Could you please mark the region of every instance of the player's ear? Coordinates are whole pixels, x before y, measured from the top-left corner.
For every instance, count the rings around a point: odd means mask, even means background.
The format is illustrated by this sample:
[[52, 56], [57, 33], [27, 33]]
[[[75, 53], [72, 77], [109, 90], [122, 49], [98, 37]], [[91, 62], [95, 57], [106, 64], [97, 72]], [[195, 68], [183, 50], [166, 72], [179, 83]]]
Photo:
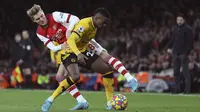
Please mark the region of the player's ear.
[[36, 22], [33, 16], [31, 17], [29, 18], [34, 22]]

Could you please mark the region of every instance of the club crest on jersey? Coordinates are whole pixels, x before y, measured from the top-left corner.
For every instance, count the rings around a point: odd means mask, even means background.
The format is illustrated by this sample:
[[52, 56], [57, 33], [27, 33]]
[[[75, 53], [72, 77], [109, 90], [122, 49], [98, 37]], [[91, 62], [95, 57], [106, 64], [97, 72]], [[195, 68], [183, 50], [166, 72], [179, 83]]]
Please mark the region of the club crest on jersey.
[[78, 32], [81, 33], [84, 31], [84, 27], [82, 26], [81, 25], [78, 29]]
[[57, 29], [56, 25], [53, 25], [53, 29], [56, 30]]
[[72, 58], [71, 61], [72, 62], [76, 62], [76, 59]]

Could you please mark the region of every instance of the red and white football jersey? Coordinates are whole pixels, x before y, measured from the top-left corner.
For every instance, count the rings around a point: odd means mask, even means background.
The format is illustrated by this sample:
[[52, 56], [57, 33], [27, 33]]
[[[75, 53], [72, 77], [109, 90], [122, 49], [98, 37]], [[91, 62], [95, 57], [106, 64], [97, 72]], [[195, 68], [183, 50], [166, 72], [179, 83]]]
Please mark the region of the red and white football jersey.
[[56, 46], [51, 42], [56, 42], [60, 44], [66, 42], [66, 34], [68, 37], [70, 33], [74, 26], [79, 20], [79, 18], [73, 15], [66, 13], [56, 11], [51, 14], [46, 15], [48, 22], [48, 23], [47, 27], [43, 28], [42, 26], [38, 26], [37, 31], [36, 33], [39, 38], [44, 44], [45, 45], [50, 49], [56, 52], [57, 51], [61, 49], [61, 45], [57, 46]]

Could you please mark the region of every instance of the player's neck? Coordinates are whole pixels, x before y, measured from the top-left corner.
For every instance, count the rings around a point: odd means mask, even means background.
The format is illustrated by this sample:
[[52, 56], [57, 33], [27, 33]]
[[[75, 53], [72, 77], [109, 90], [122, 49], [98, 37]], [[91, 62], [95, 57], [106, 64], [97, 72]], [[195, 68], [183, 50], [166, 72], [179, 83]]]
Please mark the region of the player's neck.
[[92, 25], [94, 28], [98, 28], [97, 27], [94, 23], [94, 18], [92, 16]]
[[48, 27], [48, 23], [44, 25], [39, 25], [43, 28], [47, 28]]

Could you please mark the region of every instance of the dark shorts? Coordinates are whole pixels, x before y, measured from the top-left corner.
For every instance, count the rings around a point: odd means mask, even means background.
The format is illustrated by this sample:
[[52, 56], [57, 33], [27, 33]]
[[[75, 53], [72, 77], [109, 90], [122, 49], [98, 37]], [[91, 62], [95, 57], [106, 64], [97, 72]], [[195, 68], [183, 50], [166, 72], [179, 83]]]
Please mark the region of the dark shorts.
[[83, 64], [78, 63], [76, 54], [72, 53], [67, 53], [63, 55], [61, 55], [61, 60], [64, 66], [66, 67], [71, 64], [76, 63], [80, 66], [86, 69], [90, 69], [93, 63], [99, 56], [93, 53], [91, 53], [91, 52], [86, 50], [85, 52], [81, 52], [86, 56], [87, 56], [88, 60], [84, 60], [86, 61], [86, 65], [81, 65]]

